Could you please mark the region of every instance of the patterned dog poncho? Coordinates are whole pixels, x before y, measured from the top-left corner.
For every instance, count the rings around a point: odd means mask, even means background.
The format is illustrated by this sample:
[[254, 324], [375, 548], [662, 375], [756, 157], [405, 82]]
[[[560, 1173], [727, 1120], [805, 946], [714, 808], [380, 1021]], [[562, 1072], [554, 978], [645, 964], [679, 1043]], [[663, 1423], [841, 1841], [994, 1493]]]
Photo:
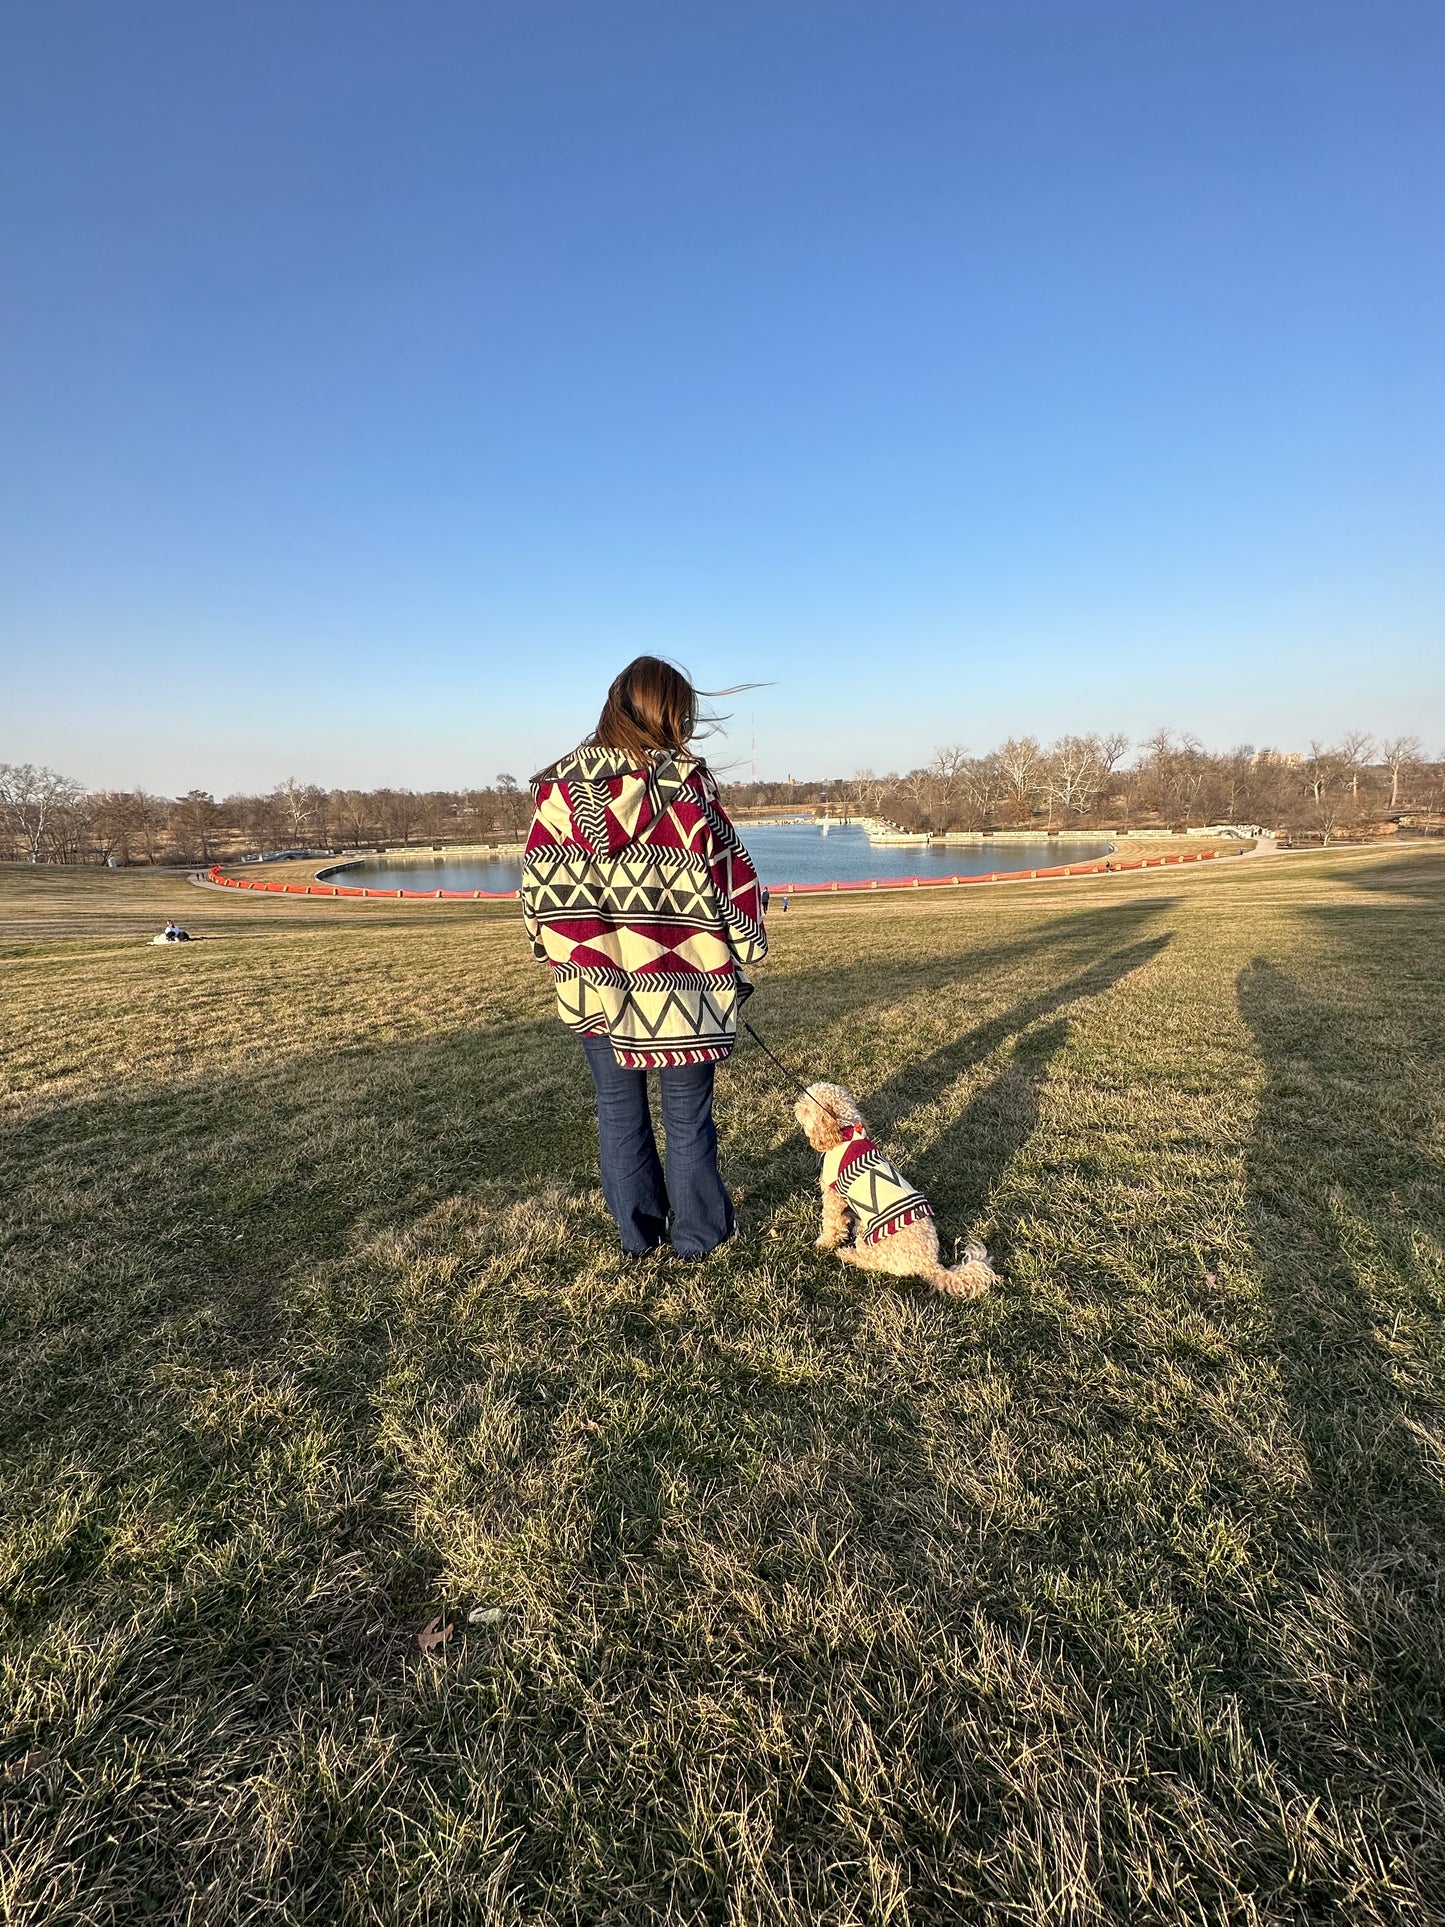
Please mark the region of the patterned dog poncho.
[[823, 1183], [842, 1194], [858, 1220], [856, 1241], [873, 1244], [910, 1224], [936, 1215], [926, 1199], [903, 1178], [877, 1144], [855, 1125], [842, 1143], [825, 1152], [823, 1160]]

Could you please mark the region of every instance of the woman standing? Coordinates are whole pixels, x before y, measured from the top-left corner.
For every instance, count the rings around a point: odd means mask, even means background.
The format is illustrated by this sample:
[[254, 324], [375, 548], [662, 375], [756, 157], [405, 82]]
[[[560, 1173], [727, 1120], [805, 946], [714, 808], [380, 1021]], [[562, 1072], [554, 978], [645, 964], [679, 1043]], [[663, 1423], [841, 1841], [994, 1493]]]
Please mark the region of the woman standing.
[[[763, 894], [751, 861], [720, 803], [712, 774], [688, 746], [698, 727], [698, 695], [684, 674], [660, 659], [642, 655], [615, 678], [591, 739], [532, 779], [535, 812], [524, 855], [522, 903], [535, 957], [553, 968], [559, 1016], [582, 1040], [596, 1090], [602, 1189], [627, 1253], [642, 1255], [669, 1240], [682, 1258], [701, 1258], [735, 1233], [733, 1206], [718, 1172], [712, 1105], [715, 1064], [728, 1058], [735, 1042], [738, 1005], [751, 989], [740, 968], [766, 957]], [[665, 1176], [651, 1125], [646, 1074], [658, 1071], [666, 1150]]]

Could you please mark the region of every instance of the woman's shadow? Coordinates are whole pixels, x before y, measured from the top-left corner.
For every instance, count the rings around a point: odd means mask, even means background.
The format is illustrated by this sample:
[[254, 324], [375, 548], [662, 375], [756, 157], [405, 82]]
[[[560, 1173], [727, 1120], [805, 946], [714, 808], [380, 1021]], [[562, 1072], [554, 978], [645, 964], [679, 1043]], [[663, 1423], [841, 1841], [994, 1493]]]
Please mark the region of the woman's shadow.
[[1387, 1062], [1365, 1012], [1319, 1001], [1270, 963], [1256, 958], [1238, 977], [1237, 1000], [1268, 1072], [1248, 1159], [1251, 1239], [1278, 1350], [1278, 1365], [1292, 1426], [1313, 1475], [1308, 1502], [1342, 1580], [1356, 1647], [1371, 1677], [1370, 1702], [1382, 1725], [1445, 1763], [1445, 1618], [1441, 1612], [1441, 1548], [1445, 1541], [1445, 1488], [1438, 1455], [1445, 1414], [1435, 1372], [1445, 1334], [1438, 1280], [1431, 1284], [1429, 1250], [1445, 1245], [1445, 1177], [1429, 1139], [1429, 1108], [1411, 1100], [1402, 1068]]

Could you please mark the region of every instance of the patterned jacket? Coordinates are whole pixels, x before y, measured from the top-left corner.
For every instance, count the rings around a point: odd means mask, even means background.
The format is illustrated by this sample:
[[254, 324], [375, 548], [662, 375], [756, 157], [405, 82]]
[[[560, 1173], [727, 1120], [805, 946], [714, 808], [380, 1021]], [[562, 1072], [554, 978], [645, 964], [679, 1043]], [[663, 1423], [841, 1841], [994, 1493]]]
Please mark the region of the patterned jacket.
[[534, 955], [552, 966], [560, 1018], [579, 1035], [608, 1035], [623, 1066], [646, 1069], [726, 1059], [736, 1040], [737, 1004], [749, 988], [738, 969], [767, 955], [761, 887], [750, 859], [718, 799], [715, 782], [704, 764], [683, 754], [662, 756], [640, 769], [621, 751], [583, 746], [533, 781], [535, 812], [523, 859], [522, 905]]
[[932, 1207], [901, 1175], [876, 1144], [858, 1126], [852, 1126], [843, 1142], [824, 1153], [822, 1178], [824, 1185], [842, 1193], [857, 1219], [856, 1241], [872, 1244], [914, 1222], [935, 1216]]

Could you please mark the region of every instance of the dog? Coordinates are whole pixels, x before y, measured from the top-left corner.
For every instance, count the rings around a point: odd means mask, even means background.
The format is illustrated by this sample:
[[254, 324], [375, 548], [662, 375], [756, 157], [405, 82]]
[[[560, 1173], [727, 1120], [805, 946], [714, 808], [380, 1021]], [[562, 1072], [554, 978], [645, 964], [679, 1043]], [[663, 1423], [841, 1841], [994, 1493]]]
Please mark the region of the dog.
[[963, 1261], [952, 1268], [942, 1265], [932, 1206], [903, 1178], [870, 1137], [852, 1094], [836, 1084], [816, 1083], [798, 1100], [793, 1112], [811, 1147], [821, 1155], [822, 1230], [816, 1242], [820, 1249], [836, 1250], [841, 1261], [861, 1269], [918, 1278], [951, 1295], [972, 1299], [997, 1282], [985, 1245], [973, 1241], [964, 1248]]

